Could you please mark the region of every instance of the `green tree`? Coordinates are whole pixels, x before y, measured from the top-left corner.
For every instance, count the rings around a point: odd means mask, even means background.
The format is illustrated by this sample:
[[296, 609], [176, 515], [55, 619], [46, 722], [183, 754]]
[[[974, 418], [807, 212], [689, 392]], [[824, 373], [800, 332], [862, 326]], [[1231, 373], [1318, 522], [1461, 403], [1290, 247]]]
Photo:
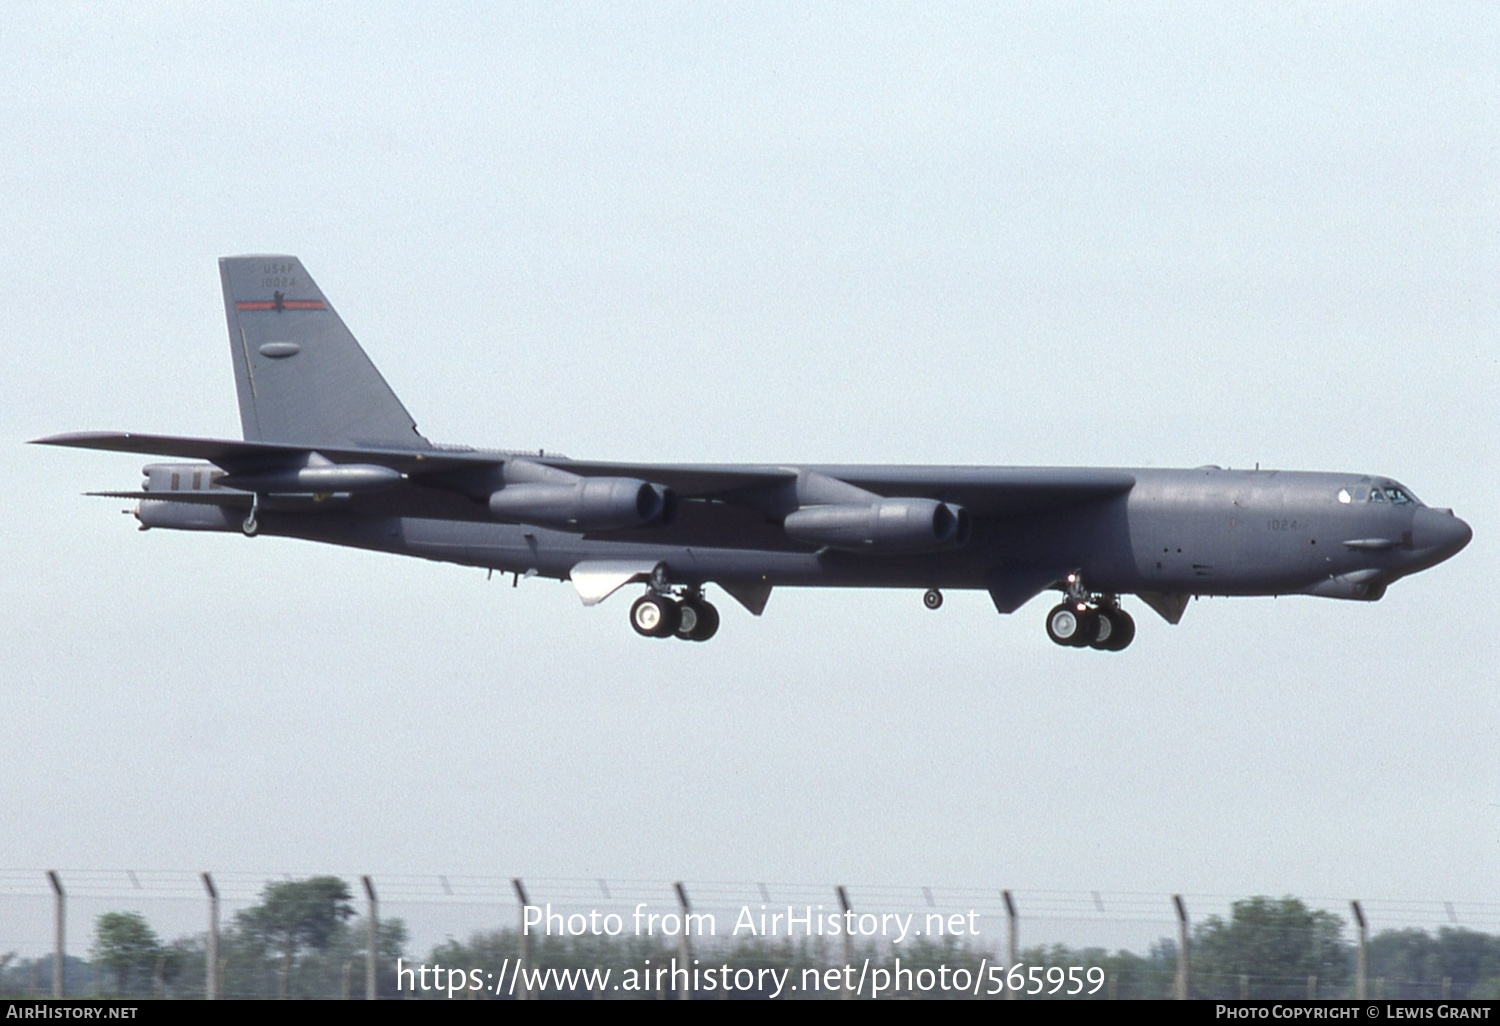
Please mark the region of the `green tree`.
[[308, 953], [325, 954], [338, 937], [345, 921], [355, 914], [348, 886], [338, 878], [325, 876], [296, 881], [269, 883], [263, 891], [261, 903], [236, 914], [235, 922], [239, 939], [250, 954], [275, 957], [280, 961], [279, 997], [290, 997], [293, 977], [301, 959]]
[[[316, 986], [320, 996], [361, 998], [365, 995], [368, 936], [368, 921], [362, 917], [340, 925], [328, 947], [323, 952], [306, 958], [304, 974], [320, 981]], [[396, 965], [398, 959], [404, 959], [408, 932], [403, 920], [396, 918], [381, 918], [378, 923], [376, 948], [377, 956], [377, 996], [382, 998], [401, 997], [396, 988]]]
[[1195, 928], [1191, 959], [1194, 995], [1204, 997], [1237, 997], [1242, 976], [1248, 977], [1251, 997], [1305, 997], [1309, 977], [1316, 977], [1320, 995], [1345, 986], [1350, 974], [1351, 948], [1342, 939], [1343, 920], [1329, 912], [1310, 909], [1300, 900], [1290, 896], [1279, 899], [1259, 896], [1234, 902], [1229, 920], [1213, 915]]
[[151, 981], [160, 973], [165, 976], [165, 951], [158, 936], [139, 912], [109, 912], [98, 916], [95, 926], [95, 937], [91, 953], [93, 962], [113, 975], [116, 993], [121, 995], [149, 993]]
[[1449, 981], [1450, 996], [1460, 999], [1493, 995], [1500, 972], [1500, 937], [1461, 928], [1443, 927], [1433, 936], [1420, 929], [1381, 931], [1369, 944], [1369, 976], [1385, 988], [1382, 997], [1437, 999], [1443, 995], [1443, 980]]

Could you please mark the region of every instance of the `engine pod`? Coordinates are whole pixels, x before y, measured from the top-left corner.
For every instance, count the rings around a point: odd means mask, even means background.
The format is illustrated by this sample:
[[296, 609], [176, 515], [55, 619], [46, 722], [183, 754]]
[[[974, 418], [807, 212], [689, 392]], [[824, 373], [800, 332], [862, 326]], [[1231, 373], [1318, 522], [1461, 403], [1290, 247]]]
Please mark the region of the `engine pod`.
[[667, 508], [670, 494], [666, 489], [632, 478], [579, 478], [571, 482], [510, 483], [490, 496], [488, 503], [491, 514], [498, 519], [572, 531], [616, 530], [642, 526], [660, 518]]
[[855, 551], [902, 552], [932, 551], [961, 546], [967, 542], [969, 534], [969, 517], [963, 507], [926, 498], [883, 498], [867, 504], [843, 503], [803, 507], [785, 517], [784, 528], [789, 537], [805, 543]]

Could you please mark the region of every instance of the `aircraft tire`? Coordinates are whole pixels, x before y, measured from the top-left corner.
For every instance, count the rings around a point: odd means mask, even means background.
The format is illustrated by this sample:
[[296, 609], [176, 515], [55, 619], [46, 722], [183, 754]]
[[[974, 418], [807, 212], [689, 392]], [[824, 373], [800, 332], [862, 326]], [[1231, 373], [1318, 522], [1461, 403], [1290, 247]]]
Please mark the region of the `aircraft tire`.
[[1065, 602], [1054, 607], [1048, 614], [1046, 620], [1046, 630], [1049, 637], [1056, 644], [1066, 647], [1078, 647], [1080, 636], [1091, 637], [1093, 625], [1088, 623], [1080, 613], [1075, 604]]
[[1095, 632], [1088, 646], [1098, 650], [1110, 650], [1111, 640], [1117, 630], [1118, 620], [1114, 611], [1104, 607], [1100, 607], [1092, 610], [1095, 620]]
[[630, 620], [633, 629], [639, 634], [646, 637], [665, 638], [675, 634], [681, 619], [681, 614], [677, 604], [667, 597], [654, 594], [648, 594], [635, 602], [631, 607]]
[[678, 603], [679, 618], [677, 627], [674, 633], [677, 637], [685, 640], [690, 638], [697, 626], [701, 612], [701, 604], [691, 599], [684, 599]]
[[1116, 621], [1113, 630], [1104, 647], [1107, 651], [1121, 651], [1130, 645], [1134, 638], [1136, 631], [1134, 620], [1130, 615], [1122, 610], [1110, 610], [1111, 617]]
[[707, 641], [716, 634], [720, 621], [719, 613], [712, 604], [701, 600], [685, 600], [680, 605], [682, 616], [676, 635], [682, 639], [697, 642]]
[[243, 534], [247, 537], [255, 537], [259, 532], [260, 528], [260, 524], [257, 518], [253, 514], [248, 516], [242, 521], [241, 528]]
[[924, 606], [929, 610], [938, 610], [943, 604], [944, 598], [940, 590], [936, 588], [930, 588], [924, 593], [923, 600]]
[[1091, 608], [1086, 608], [1077, 614], [1079, 625], [1079, 630], [1071, 642], [1072, 647], [1081, 648], [1087, 648], [1091, 646], [1099, 630], [1099, 621], [1098, 610]]

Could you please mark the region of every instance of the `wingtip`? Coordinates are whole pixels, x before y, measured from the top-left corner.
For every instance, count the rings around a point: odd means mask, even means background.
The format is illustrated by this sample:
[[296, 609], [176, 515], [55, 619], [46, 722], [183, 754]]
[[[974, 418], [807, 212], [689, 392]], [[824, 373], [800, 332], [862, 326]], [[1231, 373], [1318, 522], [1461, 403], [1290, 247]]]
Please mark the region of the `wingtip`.
[[77, 446], [79, 442], [84, 442], [107, 438], [129, 438], [129, 432], [123, 432], [79, 431], [81, 432], [69, 432], [41, 437], [29, 440], [26, 444], [65, 446]]

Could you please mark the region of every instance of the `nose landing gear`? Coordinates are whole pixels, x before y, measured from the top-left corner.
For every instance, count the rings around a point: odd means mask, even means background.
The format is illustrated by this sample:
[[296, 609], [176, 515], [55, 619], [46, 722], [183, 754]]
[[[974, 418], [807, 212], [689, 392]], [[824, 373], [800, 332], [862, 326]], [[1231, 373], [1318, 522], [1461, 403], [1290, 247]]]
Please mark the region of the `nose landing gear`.
[[1048, 612], [1046, 627], [1049, 638], [1059, 646], [1080, 648], [1089, 647], [1104, 651], [1121, 651], [1134, 640], [1135, 626], [1133, 618], [1121, 609], [1117, 595], [1094, 595], [1085, 588], [1079, 575], [1069, 575], [1065, 592], [1065, 601]]

